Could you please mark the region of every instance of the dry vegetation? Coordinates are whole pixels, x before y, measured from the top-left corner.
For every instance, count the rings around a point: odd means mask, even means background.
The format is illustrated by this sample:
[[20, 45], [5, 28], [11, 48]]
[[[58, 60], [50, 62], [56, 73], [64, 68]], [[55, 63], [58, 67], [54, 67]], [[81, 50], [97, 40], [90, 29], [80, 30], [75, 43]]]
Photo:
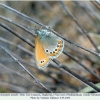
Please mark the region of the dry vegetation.
[[[38, 93], [51, 92], [47, 90], [50, 90], [56, 93], [60, 92], [61, 93], [67, 93], [71, 92], [73, 93], [77, 92], [87, 86], [83, 82], [77, 79], [73, 76], [68, 73], [64, 68], [68, 68], [73, 72], [94, 84], [100, 82], [100, 79], [95, 77], [92, 73], [95, 73], [95, 75], [100, 76], [100, 59], [98, 55], [100, 51], [100, 7], [96, 2], [89, 2], [85, 1], [85, 2], [78, 1], [68, 2], [69, 1], [64, 2], [64, 3], [69, 10], [74, 16], [75, 19], [73, 21], [73, 16], [70, 15], [63, 7], [62, 2], [56, 1], [22, 1], [24, 2], [18, 1], [0, 1], [0, 3], [4, 4], [13, 8], [23, 13], [46, 26], [50, 26], [50, 28], [54, 30], [62, 36], [67, 39], [73, 42], [70, 43], [65, 41], [65, 45], [64, 52], [56, 59], [61, 65], [65, 65], [65, 67], [59, 68], [58, 69], [59, 66], [55, 62], [57, 61], [52, 61], [52, 62], [46, 69], [42, 70], [40, 70], [37, 68], [35, 63], [34, 48], [10, 32], [8, 31], [0, 25], [0, 46], [1, 46], [7, 49], [10, 53], [12, 55], [18, 59], [40, 82], [39, 84], [35, 83], [34, 79], [32, 79], [26, 71], [13, 59], [7, 54], [4, 50], [0, 49], [0, 92], [31, 92]], [[34, 34], [34, 27], [39, 28], [42, 26], [40, 25], [35, 23], [26, 19], [26, 18], [19, 15], [5, 8], [0, 6], [0, 22], [4, 23], [6, 25], [16, 32], [24, 38], [30, 40], [33, 45], [34, 45], [34, 43], [35, 37], [31, 35], [26, 31], [14, 25], [13, 24], [2, 19], [1, 16], [8, 18], [12, 20], [21, 25]], [[46, 90], [43, 86], [43, 85], [49, 89]], [[80, 46], [84, 48], [86, 49], [84, 50], [79, 47]], [[87, 70], [82, 67], [86, 66]], [[74, 46], [78, 43], [79, 46]], [[88, 72], [88, 69], [93, 72]]]

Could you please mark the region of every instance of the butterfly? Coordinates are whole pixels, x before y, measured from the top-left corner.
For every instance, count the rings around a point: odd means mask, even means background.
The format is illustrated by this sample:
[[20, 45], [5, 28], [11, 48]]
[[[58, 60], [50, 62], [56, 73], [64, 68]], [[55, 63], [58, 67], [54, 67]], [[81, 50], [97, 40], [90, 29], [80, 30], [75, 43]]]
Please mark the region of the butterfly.
[[47, 67], [51, 61], [52, 60], [55, 58], [56, 58], [62, 53], [64, 46], [64, 40], [59, 37], [52, 32], [48, 30], [44, 29], [38, 30], [40, 29], [36, 29], [35, 32], [37, 35], [35, 41], [35, 50], [36, 62], [37, 66], [39, 69], [43, 69]]

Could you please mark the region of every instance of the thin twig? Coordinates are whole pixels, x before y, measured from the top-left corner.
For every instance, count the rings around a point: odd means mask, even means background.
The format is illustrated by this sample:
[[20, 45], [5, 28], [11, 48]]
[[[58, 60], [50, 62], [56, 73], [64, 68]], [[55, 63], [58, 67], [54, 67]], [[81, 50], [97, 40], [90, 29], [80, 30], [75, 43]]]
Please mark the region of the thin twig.
[[[28, 40], [27, 40], [20, 35], [16, 32], [10, 28], [6, 25], [0, 22], [0, 25], [15, 35], [19, 38], [21, 39], [28, 44], [34, 48], [35, 48], [34, 44], [32, 43]], [[68, 55], [68, 53], [64, 51], [63, 52], [63, 53], [71, 58], [76, 62], [83, 67], [89, 72], [94, 75], [94, 76], [100, 80], [100, 78], [92, 71], [87, 67], [84, 65], [80, 63], [74, 58], [70, 55]]]
[[49, 27], [44, 25], [41, 23], [33, 19], [22, 13], [8, 6], [4, 4], [0, 3], [0, 6], [5, 7], [7, 9], [11, 10], [11, 11], [16, 13], [29, 20], [43, 27], [48, 29]]
[[20, 12], [12, 8], [1, 3], [0, 2], [0, 6], [5, 7], [5, 8], [10, 10], [20, 15], [28, 20], [37, 24], [49, 30], [50, 30], [58, 36], [62, 38], [67, 42], [77, 47], [89, 52], [92, 54], [96, 55], [96, 56], [100, 57], [100, 54], [97, 53], [92, 50], [86, 48], [81, 46], [82, 45], [76, 44], [76, 43], [69, 40], [70, 39], [65, 38], [52, 29], [50, 27], [43, 24], [35, 20]]
[[[2, 41], [13, 46], [17, 47], [22, 50], [31, 55], [34, 56], [34, 55], [35, 54], [30, 51], [19, 45], [17, 45], [10, 41], [0, 37], [0, 41]], [[57, 82], [65, 84], [66, 85], [67, 83], [69, 87], [70, 85], [71, 89], [72, 87], [76, 90], [78, 89], [74, 86], [68, 83], [69, 82], [65, 83], [66, 82], [62, 81], [62, 79], [57, 80], [57, 79], [53, 77], [49, 74], [41, 70], [39, 70], [39, 73], [43, 73], [42, 74], [47, 76], [51, 78]], [[25, 60], [24, 60], [17, 55], [10, 51], [15, 57], [18, 57], [16, 58], [20, 60], [19, 61], [25, 64], [33, 67], [34, 64], [30, 62], [30, 63]], [[26, 77], [25, 77], [19, 73], [11, 69], [6, 68], [3, 64], [2, 66], [4, 66], [4, 68], [5, 68], [13, 73], [16, 73], [17, 75], [21, 75], [20, 76], [25, 78], [26, 80]], [[1, 64], [0, 63], [0, 65], [1, 65]], [[34, 66], [34, 68], [35, 68], [35, 67]], [[27, 77], [27, 79], [28, 79], [28, 78]], [[32, 80], [32, 82], [33, 82], [33, 81]]]
[[31, 84], [38, 85], [36, 84], [32, 81], [32, 80], [28, 78], [24, 75], [20, 74], [19, 72], [15, 71], [12, 69], [10, 69], [4, 65], [0, 63], [0, 66], [4, 67], [3, 68], [11, 73], [15, 74], [27, 80], [28, 81], [33, 83]]
[[[3, 87], [15, 92], [16, 94], [16, 92], [19, 93], [27, 93], [28, 91], [23, 87], [19, 87], [21, 86], [14, 85], [10, 83], [11, 84], [1, 81], [0, 79], [0, 87]], [[6, 90], [6, 92], [7, 92], [7, 91]]]
[[[92, 11], [94, 10], [90, 8], [93, 8], [88, 5], [85, 4], [87, 3], [84, 4], [78, 1], [72, 1], [79, 6], [81, 8], [83, 9], [81, 10], [85, 10], [84, 11], [92, 21], [93, 22], [95, 23], [95, 26], [98, 30], [100, 28], [97, 23], [94, 22], [96, 22], [95, 19], [96, 17], [99, 21], [100, 19], [98, 16], [100, 15], [98, 14], [94, 11]], [[82, 33], [81, 30], [80, 32]], [[91, 0], [91, 2], [92, 2], [92, 1]], [[79, 29], [78, 30], [79, 32]]]
[[56, 31], [52, 30], [55, 34], [61, 37], [61, 38], [74, 46], [78, 47], [94, 55], [100, 57], [100, 54], [92, 50], [87, 48], [75, 43], [75, 42], [72, 41], [66, 38], [65, 38], [57, 33]]
[[10, 52], [11, 51], [9, 51], [5, 48], [1, 46], [0, 47], [3, 51], [4, 51], [17, 63], [30, 75], [35, 81], [36, 83], [41, 85], [43, 87], [49, 92], [52, 93], [52, 91], [45, 86], [34, 76], [33, 76], [29, 70], [26, 69], [28, 68], [24, 68], [26, 67], [22, 65], [18, 59], [13, 56]]
[[28, 44], [32, 47], [34, 48], [35, 47], [33, 43], [32, 43], [27, 39], [26, 39], [13, 30], [6, 25], [0, 22], [0, 26], [1, 26], [6, 29], [10, 32], [12, 33], [19, 38], [25, 42], [27, 42], [27, 44]]
[[[12, 52], [10, 50], [11, 54], [12, 54], [21, 62], [33, 67], [33, 65], [37, 65], [30, 62], [28, 62], [22, 59], [18, 56]], [[50, 78], [51, 78], [57, 82], [61, 82], [64, 83], [61, 79], [58, 80], [52, 76], [51, 76], [47, 73], [41, 70], [39, 70], [39, 73], [43, 73], [42, 74], [49, 77]], [[70, 87], [74, 87], [74, 88], [76, 87], [72, 86]], [[35, 67], [34, 66], [34, 68], [35, 68]], [[36, 66], [36, 68], [37, 68], [37, 67]], [[66, 84], [67, 83], [65, 83], [65, 84]]]
[[[36, 35], [34, 34], [30, 31], [21, 25], [5, 17], [1, 16], [0, 15], [0, 19], [1, 17], [2, 19], [7, 21], [23, 29], [29, 33], [30, 34], [34, 36]], [[86, 48], [85, 47], [85, 49], [86, 49]], [[66, 55], [66, 54], [65, 53], [65, 55]]]
[[100, 1], [98, 0], [96, 0], [94, 1], [100, 5]]
[[29, 50], [25, 48], [20, 45], [17, 45], [14, 43], [1, 37], [0, 36], [0, 41], [4, 42], [13, 46], [17, 47], [19, 49], [24, 50], [22, 51], [26, 52], [31, 55], [34, 56], [34, 53], [29, 51]]
[[91, 70], [87, 67], [81, 63], [79, 61], [69, 54], [67, 52], [63, 51], [64, 55], [65, 54], [76, 62], [80, 65], [90, 73], [94, 75], [94, 76], [100, 80], [100, 77], [97, 75]]
[[[5, 39], [0, 37], [0, 41], [7, 42], [5, 43], [10, 44], [17, 47], [22, 50], [33, 56], [34, 56], [34, 53], [33, 53], [21, 46], [17, 45], [16, 45], [12, 42], [9, 41]], [[18, 60], [19, 58], [19, 61], [25, 64], [33, 67], [33, 65], [36, 65], [34, 64], [30, 62], [30, 63], [24, 60], [17, 55], [10, 51]], [[50, 78], [51, 78], [57, 82], [59, 82], [65, 84], [67, 83], [64, 82], [60, 79], [58, 80], [47, 73], [41, 70], [39, 70], [39, 73], [43, 73], [41, 74], [48, 76]], [[9, 69], [3, 65], [2, 65], [5, 69], [9, 71], [22, 77], [32, 82], [34, 82], [30, 80], [19, 73], [11, 69]], [[73, 85], [67, 84], [70, 85], [70, 87], [74, 87], [72, 88], [76, 89]], [[1, 64], [0, 63], [0, 65], [1, 65]], [[34, 66], [34, 68], [35, 68], [35, 67]]]
[[30, 29], [28, 29], [21, 25], [10, 19], [0, 15], [0, 18], [8, 22], [13, 24], [18, 27], [19, 27], [27, 32], [33, 36], [35, 36], [37, 35], [32, 32], [28, 30]]
[[[61, 36], [64, 40], [71, 44], [80, 48], [93, 54], [94, 55], [98, 56], [99, 57], [100, 57], [99, 54], [91, 50], [87, 49], [87, 48], [73, 42], [65, 38], [64, 38]], [[3, 16], [0, 16], [1, 19], [2, 17], [2, 19], [7, 21], [21, 28], [26, 31], [33, 36], [35, 36], [35, 34], [34, 34], [30, 31], [21, 25], [15, 22], [10, 19], [7, 18]], [[56, 32], [54, 31], [53, 31], [56, 35], [57, 33], [59, 37], [59, 34]]]
[[74, 16], [69, 10], [66, 5], [65, 5], [63, 1], [60, 1], [61, 4], [64, 9], [71, 17], [76, 23], [80, 28], [82, 30], [83, 34], [85, 34], [90, 41], [93, 45], [97, 51], [98, 53], [99, 51], [96, 45], [89, 35], [88, 36], [88, 32], [82, 28], [81, 24], [80, 24]]
[[[7, 26], [1, 23], [0, 24], [0, 25], [9, 31], [15, 34], [15, 36], [16, 34], [18, 38], [19, 36], [20, 40], [22, 37], [20, 38], [19, 34], [18, 36], [17, 33], [16, 32], [14, 33], [15, 32], [8, 27], [5, 27]], [[26, 42], [27, 44], [27, 41], [30, 46], [32, 45], [33, 48], [34, 46], [32, 43], [30, 44], [31, 43], [26, 40], [26, 41], [24, 40], [26, 39], [21, 39], [25, 41], [23, 42]], [[91, 84], [89, 85], [88, 81], [87, 83], [84, 84], [88, 84], [89, 86], [93, 86]], [[94, 87], [96, 86], [92, 87], [98, 91], [99, 90]], [[72, 71], [72, 74], [70, 70], [70, 74], [74, 75], [73, 73]], [[82, 80], [84, 81], [80, 80], [84, 83], [86, 81]], [[56, 63], [57, 62], [59, 61], [57, 61], [55, 62], [55, 60], [52, 60]], [[78, 78], [77, 76], [79, 75], [77, 75], [73, 77], [75, 77]], [[61, 66], [60, 63], [59, 66]], [[65, 66], [65, 65], [64, 64], [64, 66]], [[79, 78], [79, 79], [80, 79], [81, 78]]]
[[[74, 55], [73, 56], [77, 56], [79, 58], [87, 60], [91, 62], [92, 63], [96, 63], [94, 64], [100, 65], [100, 63], [98, 62], [96, 57], [93, 57], [89, 55], [85, 54], [82, 52], [78, 50], [77, 50], [74, 48], [70, 46], [67, 46], [67, 47], [70, 51], [67, 52]], [[74, 54], [73, 53], [74, 51]]]
[[90, 86], [99, 92], [100, 92], [100, 89], [95, 86], [94, 84], [89, 82], [85, 79], [81, 77], [72, 71], [67, 67], [59, 62], [60, 61], [54, 60], [53, 61], [59, 66], [57, 67], [61, 68], [66, 71], [72, 76], [79, 80], [85, 84], [89, 85]]
[[[34, 56], [33, 53], [21, 46], [17, 45], [16, 45], [12, 42], [9, 41], [5, 39], [0, 37], [0, 41], [7, 42], [5, 43], [10, 44], [17, 47], [22, 50], [33, 56]], [[68, 84], [68, 82], [66, 83], [64, 82], [60, 79], [58, 80], [47, 73], [41, 70], [38, 71], [41, 73], [42, 73], [47, 76], [51, 78], [57, 82], [64, 83], [62, 84], [67, 84], [72, 88], [73, 87], [76, 91], [76, 88], [72, 85]], [[22, 59], [18, 56], [10, 51], [13, 55], [19, 59], [19, 61], [25, 64], [33, 67], [34, 64], [32, 63], [30, 63]], [[21, 75], [21, 74], [13, 70], [11, 71], [11, 69], [8, 70], [10, 71], [19, 75]], [[23, 75], [22, 77], [24, 77]], [[25, 76], [25, 78], [26, 78], [26, 77]], [[33, 81], [32, 80], [32, 82], [33, 82]]]
[[94, 6], [96, 6], [97, 9], [100, 10], [100, 4], [99, 3], [95, 1], [90, 1], [92, 2]]

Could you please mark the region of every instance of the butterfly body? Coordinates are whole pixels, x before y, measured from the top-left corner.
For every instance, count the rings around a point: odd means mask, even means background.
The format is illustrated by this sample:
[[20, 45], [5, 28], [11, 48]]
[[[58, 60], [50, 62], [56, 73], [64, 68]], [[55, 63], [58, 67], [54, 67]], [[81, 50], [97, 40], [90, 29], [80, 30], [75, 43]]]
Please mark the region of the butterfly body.
[[47, 30], [36, 30], [37, 38], [36, 36], [35, 46], [36, 44], [35, 50], [37, 65], [38, 67], [43, 69], [43, 68], [47, 67], [51, 60], [58, 57], [62, 52], [64, 47], [64, 41], [62, 39], [51, 32]]

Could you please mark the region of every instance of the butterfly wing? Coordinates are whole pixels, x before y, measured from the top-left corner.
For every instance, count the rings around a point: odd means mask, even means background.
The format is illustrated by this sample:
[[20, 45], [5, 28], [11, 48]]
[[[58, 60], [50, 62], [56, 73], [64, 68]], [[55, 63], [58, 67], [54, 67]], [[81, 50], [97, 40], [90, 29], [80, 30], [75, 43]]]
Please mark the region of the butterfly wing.
[[47, 67], [51, 60], [47, 55], [44, 50], [39, 38], [39, 36], [37, 36], [35, 42], [35, 53], [36, 57], [37, 65], [40, 69], [42, 69], [46, 67]]
[[43, 36], [40, 40], [46, 53], [49, 57], [49, 58], [53, 59], [58, 57], [62, 52], [64, 47], [64, 43], [63, 39], [62, 39], [51, 32], [50, 31], [46, 31], [47, 35], [46, 34], [44, 38]]

